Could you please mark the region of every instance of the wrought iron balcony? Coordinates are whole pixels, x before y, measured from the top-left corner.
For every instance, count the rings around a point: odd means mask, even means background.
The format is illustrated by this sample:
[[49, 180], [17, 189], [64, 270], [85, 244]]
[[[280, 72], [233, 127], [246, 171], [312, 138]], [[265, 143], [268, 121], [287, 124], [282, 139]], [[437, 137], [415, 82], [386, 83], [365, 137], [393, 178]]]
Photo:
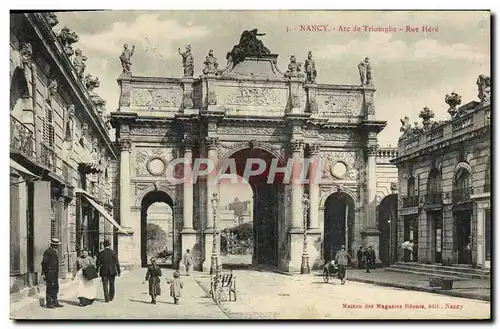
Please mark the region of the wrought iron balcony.
[[54, 150], [48, 146], [42, 143], [41, 146], [39, 159], [40, 163], [49, 169], [49, 170], [55, 173], [56, 171], [56, 154]]
[[440, 191], [438, 192], [430, 192], [425, 195], [425, 203], [428, 204], [442, 204], [443, 201], [442, 196], [442, 192]]
[[35, 154], [35, 141], [34, 137], [33, 132], [28, 129], [24, 124], [11, 115], [10, 120], [11, 124], [10, 125], [10, 148], [11, 152], [19, 153], [26, 157], [33, 158]]
[[464, 188], [459, 188], [453, 189], [452, 194], [452, 202], [454, 203], [465, 202], [471, 199], [470, 198], [470, 197], [473, 193], [474, 192], [472, 187], [466, 187]]
[[406, 207], [415, 207], [419, 205], [419, 197], [417, 196], [410, 196], [406, 197], [403, 197], [403, 206]]

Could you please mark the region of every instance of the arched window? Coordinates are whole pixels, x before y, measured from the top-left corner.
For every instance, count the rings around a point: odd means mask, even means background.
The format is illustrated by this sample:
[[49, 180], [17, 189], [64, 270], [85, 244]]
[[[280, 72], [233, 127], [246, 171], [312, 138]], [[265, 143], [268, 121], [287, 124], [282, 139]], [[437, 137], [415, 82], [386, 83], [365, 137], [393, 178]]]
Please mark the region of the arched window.
[[472, 193], [472, 178], [471, 174], [469, 170], [466, 166], [462, 166], [458, 168], [455, 174], [453, 190], [453, 202], [463, 202], [469, 200], [470, 196]]
[[407, 197], [415, 197], [416, 195], [415, 183], [415, 179], [412, 175], [411, 177], [409, 177], [407, 184]]
[[441, 193], [441, 174], [439, 170], [435, 168], [434, 167], [429, 174], [427, 185], [427, 192], [428, 194], [432, 194]]

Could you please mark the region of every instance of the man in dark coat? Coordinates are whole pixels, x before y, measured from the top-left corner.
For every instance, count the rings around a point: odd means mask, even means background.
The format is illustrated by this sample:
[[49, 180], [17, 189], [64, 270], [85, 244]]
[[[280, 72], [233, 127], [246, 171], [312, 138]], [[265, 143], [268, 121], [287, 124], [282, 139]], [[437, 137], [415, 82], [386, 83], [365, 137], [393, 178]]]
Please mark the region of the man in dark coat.
[[111, 249], [109, 240], [105, 240], [104, 245], [105, 249], [100, 253], [97, 259], [97, 268], [99, 269], [100, 275], [102, 279], [103, 288], [104, 292], [105, 302], [109, 302], [113, 300], [115, 295], [115, 277], [121, 274], [120, 266], [116, 252]]
[[371, 263], [371, 267], [374, 268], [375, 268], [376, 260], [376, 256], [375, 249], [371, 246], [369, 246], [369, 250]]
[[369, 273], [371, 273], [370, 268], [371, 270], [371, 259], [372, 255], [369, 248], [371, 247], [367, 248], [366, 249], [365, 247], [363, 256], [366, 268], [366, 272]]
[[50, 243], [50, 247], [45, 251], [43, 255], [43, 259], [41, 264], [42, 268], [42, 277], [46, 282], [46, 308], [64, 307], [59, 302], [57, 297], [59, 290], [58, 278], [59, 272], [59, 265], [57, 251], [58, 248], [61, 243], [57, 238], [52, 238]]
[[335, 263], [337, 264], [339, 273], [338, 275], [342, 285], [344, 285], [346, 280], [345, 278], [346, 276], [347, 267], [351, 258], [351, 257], [347, 252], [344, 245], [342, 245], [341, 248], [337, 253], [335, 257]]
[[360, 246], [357, 252], [357, 253], [356, 257], [357, 255], [358, 265], [358, 269], [364, 268], [363, 267], [363, 248], [364, 247]]

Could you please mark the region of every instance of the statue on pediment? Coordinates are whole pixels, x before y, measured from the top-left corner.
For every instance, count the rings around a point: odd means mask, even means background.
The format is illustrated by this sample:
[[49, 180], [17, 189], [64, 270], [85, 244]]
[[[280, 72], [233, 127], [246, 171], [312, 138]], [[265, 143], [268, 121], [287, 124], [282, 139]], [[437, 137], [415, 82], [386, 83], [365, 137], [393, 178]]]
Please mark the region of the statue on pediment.
[[75, 68], [78, 77], [83, 80], [84, 78], [84, 72], [86, 68], [86, 65], [87, 57], [82, 54], [82, 50], [80, 49], [76, 49], [75, 54], [75, 56], [73, 60], [73, 65]]
[[267, 35], [264, 33], [258, 33], [258, 29], [256, 28], [252, 30], [245, 30], [241, 35], [240, 39], [239, 44], [234, 46], [231, 52], [227, 54], [226, 58], [230, 61], [235, 65], [244, 60], [245, 56], [252, 56], [261, 57], [264, 55], [271, 53], [269, 49], [265, 47], [262, 41], [256, 37]]
[[61, 30], [59, 34], [59, 39], [61, 40], [63, 47], [64, 50], [68, 56], [72, 56], [74, 53], [74, 51], [71, 45], [79, 41], [79, 37], [75, 32], [71, 32], [69, 28], [66, 26], [61, 29]]
[[306, 83], [315, 83], [316, 81], [317, 72], [315, 68], [315, 63], [313, 59], [312, 58], [312, 51], [309, 51], [308, 56], [308, 57], [305, 62], [305, 67], [306, 79]]
[[400, 119], [401, 124], [400, 131], [401, 132], [403, 133], [403, 136], [406, 136], [410, 134], [412, 129], [409, 117], [405, 115], [404, 119]]
[[184, 70], [184, 76], [188, 77], [192, 77], [194, 74], [194, 57], [191, 52], [191, 46], [187, 44], [185, 52], [181, 52], [179, 47], [178, 52], [182, 57], [183, 66]]
[[124, 48], [119, 58], [121, 62], [123, 71], [122, 74], [131, 75], [131, 65], [132, 67], [131, 57], [133, 56], [135, 49], [135, 45], [132, 45], [132, 49], [129, 49], [129, 45], [128, 44], [124, 44], [123, 48]]
[[358, 69], [362, 86], [369, 86], [373, 84], [372, 77], [371, 67], [368, 56], [363, 61], [358, 64]]
[[285, 72], [284, 76], [288, 78], [295, 77], [299, 77], [303, 74], [301, 74], [301, 69], [302, 63], [298, 62], [297, 61], [295, 55], [291, 55], [290, 60], [290, 62], [288, 66], [288, 70]]
[[490, 102], [491, 90], [491, 81], [490, 77], [482, 74], [478, 77], [476, 84], [477, 82], [478, 88], [478, 98], [480, 99], [481, 103], [486, 103]]
[[217, 59], [213, 54], [213, 50], [209, 50], [209, 52], [204, 62], [205, 68], [204, 66], [203, 73], [205, 75], [217, 75], [218, 64]]

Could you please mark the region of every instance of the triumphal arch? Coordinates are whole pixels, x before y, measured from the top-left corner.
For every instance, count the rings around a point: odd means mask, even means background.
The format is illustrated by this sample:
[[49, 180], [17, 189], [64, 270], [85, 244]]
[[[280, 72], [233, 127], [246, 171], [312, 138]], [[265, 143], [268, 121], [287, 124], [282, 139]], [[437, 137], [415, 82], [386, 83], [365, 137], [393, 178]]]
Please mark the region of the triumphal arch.
[[[264, 46], [256, 30], [243, 32], [240, 42], [227, 54], [227, 66], [221, 69], [211, 50], [205, 60], [201, 77], [193, 78], [194, 64], [189, 45], [183, 53], [184, 76], [180, 78], [134, 76], [130, 71], [132, 53], [126, 47], [122, 55], [123, 73], [118, 80], [121, 90], [118, 112], [112, 113], [112, 122], [121, 152], [118, 182], [119, 214], [121, 226], [127, 229], [129, 234], [119, 234], [118, 250], [121, 263], [138, 266], [147, 262], [144, 245], [146, 208], [154, 202], [163, 201], [171, 205], [174, 219], [174, 263], [179, 263], [184, 249], [192, 249], [197, 269], [208, 269], [217, 217], [213, 215], [211, 200], [219, 185], [207, 183], [210, 177], [201, 177], [195, 182], [174, 183], [166, 179], [169, 163], [180, 158], [190, 164], [200, 157], [219, 163], [225, 159], [235, 159], [238, 175], [242, 174], [246, 158], [261, 158], [269, 165], [276, 158], [283, 167], [289, 159], [322, 159], [326, 165], [321, 170], [324, 181], [306, 183], [275, 181], [268, 183], [266, 172], [249, 180], [254, 194], [254, 246], [253, 262], [291, 272], [300, 270], [305, 235], [310, 267], [316, 267], [333, 256], [343, 243], [352, 252], [361, 245], [373, 245], [377, 250], [380, 232], [376, 221], [377, 165], [377, 136], [387, 123], [375, 120], [374, 88], [371, 82], [371, 69], [367, 60], [359, 65], [361, 85], [316, 84], [317, 69], [311, 52], [303, 67], [292, 55], [286, 73], [277, 68], [277, 56]], [[308, 211], [304, 212], [304, 195], [308, 196]]]

